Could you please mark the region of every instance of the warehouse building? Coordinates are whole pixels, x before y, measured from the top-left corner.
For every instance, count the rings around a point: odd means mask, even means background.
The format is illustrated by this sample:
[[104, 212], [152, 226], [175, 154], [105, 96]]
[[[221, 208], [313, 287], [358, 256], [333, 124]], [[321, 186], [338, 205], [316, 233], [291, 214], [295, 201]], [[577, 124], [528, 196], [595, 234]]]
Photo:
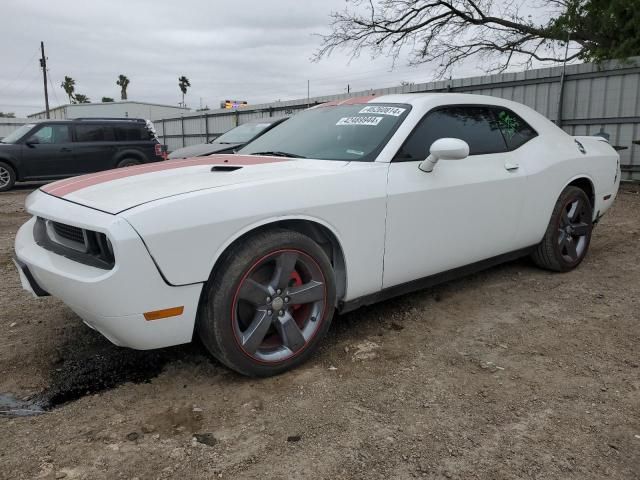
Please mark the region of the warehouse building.
[[[189, 109], [177, 106], [131, 101], [116, 101], [118, 102], [97, 103], [69, 104], [56, 107], [50, 109], [50, 119], [64, 119], [106, 117], [115, 117], [120, 118], [124, 117], [152, 119], [174, 117], [189, 112]], [[45, 110], [28, 116], [29, 119], [46, 119], [46, 114]]]

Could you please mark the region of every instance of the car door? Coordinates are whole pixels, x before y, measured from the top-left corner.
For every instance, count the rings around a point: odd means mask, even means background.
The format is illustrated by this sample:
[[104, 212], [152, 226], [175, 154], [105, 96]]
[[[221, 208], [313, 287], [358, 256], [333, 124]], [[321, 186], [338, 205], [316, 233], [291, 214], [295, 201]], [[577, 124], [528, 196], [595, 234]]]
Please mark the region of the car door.
[[74, 167], [77, 174], [88, 173], [114, 168], [114, 163], [113, 159], [117, 148], [115, 141], [114, 127], [110, 125], [92, 122], [88, 123], [81, 123], [79, 122], [74, 125], [75, 134], [74, 153]]
[[[388, 287], [453, 269], [512, 251], [517, 248], [517, 234], [520, 223], [526, 176], [513, 154], [509, 152], [497, 118], [487, 106], [468, 105], [439, 107], [427, 113], [407, 139], [389, 166], [388, 179], [387, 224], [385, 247], [383, 287]], [[461, 160], [440, 160], [431, 173], [423, 172], [418, 168], [419, 162], [427, 157], [431, 145], [437, 138], [461, 138], [470, 146], [470, 156]]]
[[45, 124], [36, 129], [24, 142], [22, 146], [22, 160], [25, 170], [25, 178], [57, 178], [67, 176], [73, 173], [73, 145], [71, 141], [71, 132], [68, 124]]

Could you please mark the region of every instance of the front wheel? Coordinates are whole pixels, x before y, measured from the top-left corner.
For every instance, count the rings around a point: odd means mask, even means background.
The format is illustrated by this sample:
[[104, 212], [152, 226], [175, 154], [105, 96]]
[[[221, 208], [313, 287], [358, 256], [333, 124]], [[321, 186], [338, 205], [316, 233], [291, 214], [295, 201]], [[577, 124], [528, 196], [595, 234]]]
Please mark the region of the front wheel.
[[563, 191], [554, 208], [545, 236], [532, 255], [533, 260], [538, 266], [552, 271], [565, 272], [576, 268], [586, 256], [591, 238], [593, 226], [593, 208], [589, 199], [585, 192], [580, 188], [569, 186]]
[[335, 302], [335, 286], [334, 273], [328, 257], [319, 245], [305, 235], [290, 230], [271, 230], [251, 236], [230, 248], [205, 287], [197, 322], [197, 330], [205, 346], [222, 363], [244, 375], [264, 377], [278, 374], [298, 366], [312, 354], [328, 329], [334, 312]]

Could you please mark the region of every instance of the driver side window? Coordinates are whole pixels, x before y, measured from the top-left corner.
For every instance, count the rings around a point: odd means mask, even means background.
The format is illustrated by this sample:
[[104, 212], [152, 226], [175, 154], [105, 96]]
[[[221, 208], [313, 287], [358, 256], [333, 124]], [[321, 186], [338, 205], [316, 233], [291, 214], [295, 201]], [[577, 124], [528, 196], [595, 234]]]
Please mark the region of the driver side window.
[[66, 125], [49, 125], [41, 128], [28, 138], [27, 142], [30, 142], [40, 144], [53, 144], [70, 143], [70, 138], [69, 127]]
[[429, 150], [433, 142], [441, 138], [457, 138], [465, 141], [469, 145], [470, 155], [476, 155], [506, 152], [507, 148], [505, 141], [498, 125], [489, 109], [483, 106], [450, 106], [437, 109], [427, 113], [406, 140], [394, 158], [394, 162], [409, 161], [421, 161], [429, 157]]

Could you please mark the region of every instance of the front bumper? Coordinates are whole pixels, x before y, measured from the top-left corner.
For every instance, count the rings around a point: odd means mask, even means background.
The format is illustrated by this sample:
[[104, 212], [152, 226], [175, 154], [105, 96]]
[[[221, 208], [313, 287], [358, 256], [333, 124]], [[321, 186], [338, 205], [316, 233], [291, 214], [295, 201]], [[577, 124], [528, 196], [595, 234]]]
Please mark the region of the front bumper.
[[[106, 233], [113, 244], [116, 261], [113, 269], [106, 270], [83, 264], [54, 253], [39, 246], [34, 238], [35, 217], [23, 225], [17, 233], [15, 244], [16, 262], [33, 291], [38, 289], [63, 301], [91, 327], [97, 330], [116, 345], [139, 349], [151, 349], [191, 342], [202, 284], [197, 284], [175, 287], [165, 282], [138, 234], [128, 222], [122, 218], [77, 205], [37, 191], [28, 200], [27, 209], [33, 215], [76, 226]], [[143, 313], [179, 306], [185, 306], [182, 315], [147, 322]]]

